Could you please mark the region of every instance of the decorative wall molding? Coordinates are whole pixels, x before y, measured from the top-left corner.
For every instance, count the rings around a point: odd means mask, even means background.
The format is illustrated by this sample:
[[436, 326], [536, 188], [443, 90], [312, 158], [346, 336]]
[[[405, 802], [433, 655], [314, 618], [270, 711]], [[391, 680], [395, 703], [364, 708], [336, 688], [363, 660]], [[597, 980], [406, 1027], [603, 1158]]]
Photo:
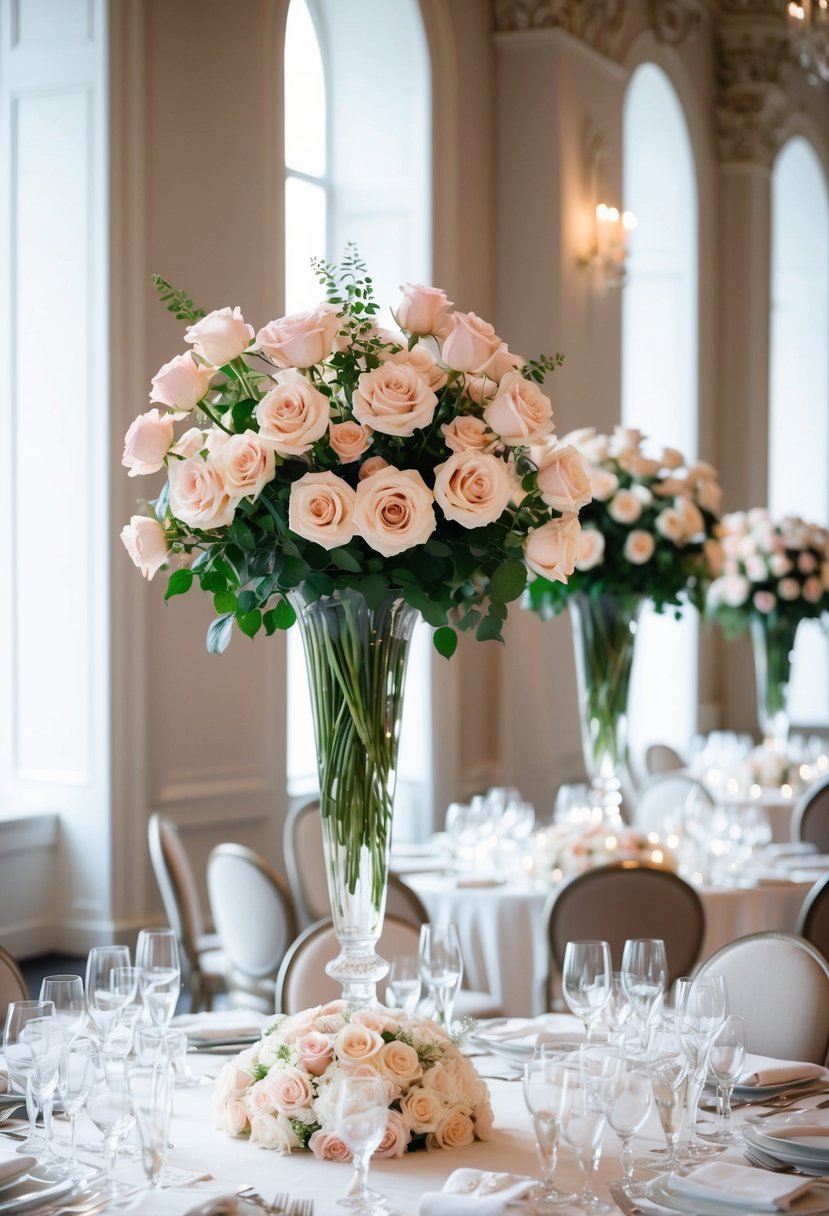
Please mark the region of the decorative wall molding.
[[795, 64], [791, 29], [785, 0], [721, 0], [716, 42], [718, 85], [717, 128], [720, 159], [727, 164], [752, 164], [769, 167], [780, 145], [783, 129], [791, 108], [787, 87]]
[[669, 45], [679, 45], [692, 35], [702, 20], [703, 10], [700, 0], [649, 0], [649, 10], [650, 22], [659, 41]]
[[628, 0], [495, 0], [495, 27], [498, 32], [508, 32], [547, 29], [562, 29], [583, 41], [602, 54], [613, 57], [618, 49], [619, 38], [628, 10]]

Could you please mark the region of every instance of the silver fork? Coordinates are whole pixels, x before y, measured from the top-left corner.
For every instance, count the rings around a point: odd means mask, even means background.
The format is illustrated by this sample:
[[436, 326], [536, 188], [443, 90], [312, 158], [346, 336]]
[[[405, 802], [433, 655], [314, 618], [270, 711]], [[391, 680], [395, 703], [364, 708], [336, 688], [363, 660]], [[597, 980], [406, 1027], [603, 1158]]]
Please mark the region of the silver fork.
[[273, 1205], [275, 1210], [283, 1216], [313, 1216], [313, 1200], [293, 1197], [285, 1193], [275, 1195]]

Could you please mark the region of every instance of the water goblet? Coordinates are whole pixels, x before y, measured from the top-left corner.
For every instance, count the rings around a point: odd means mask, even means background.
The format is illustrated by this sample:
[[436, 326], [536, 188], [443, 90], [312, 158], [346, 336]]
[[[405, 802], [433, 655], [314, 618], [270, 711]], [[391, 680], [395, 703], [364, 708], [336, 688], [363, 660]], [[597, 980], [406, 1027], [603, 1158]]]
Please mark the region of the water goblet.
[[156, 929], [140, 931], [136, 951], [136, 965], [140, 971], [140, 986], [142, 999], [153, 1024], [162, 1027], [168, 1026], [176, 1007], [181, 985], [181, 970], [176, 935], [172, 929]]
[[130, 1132], [135, 1120], [127, 1086], [125, 1057], [100, 1055], [93, 1085], [87, 1099], [87, 1114], [91, 1121], [105, 1137], [106, 1174], [102, 1193], [112, 1197], [122, 1194], [127, 1188], [116, 1181], [115, 1176], [120, 1138]]
[[27, 1115], [29, 1122], [29, 1133], [25, 1141], [15, 1151], [25, 1155], [38, 1155], [42, 1148], [43, 1141], [36, 1129], [38, 1107], [33, 1087], [33, 1064], [31, 1050], [24, 1036], [25, 1025], [31, 1020], [55, 1014], [55, 1007], [52, 1001], [16, 1001], [9, 1004], [6, 1015], [3, 1040], [5, 1056], [10, 1082], [15, 1089], [25, 1093]]
[[57, 1092], [69, 1121], [71, 1131], [69, 1168], [68, 1177], [74, 1181], [81, 1182], [95, 1176], [98, 1171], [81, 1163], [78, 1158], [76, 1136], [78, 1115], [83, 1108], [92, 1090], [98, 1065], [98, 1046], [90, 1039], [67, 1039], [62, 1056], [58, 1080]]
[[628, 939], [624, 945], [621, 972], [623, 986], [635, 1013], [642, 1025], [642, 1045], [643, 1051], [647, 1036], [649, 1019], [664, 993], [668, 974], [664, 941], [660, 939]]
[[394, 1002], [395, 1007], [401, 1009], [408, 1016], [414, 1016], [420, 998], [421, 990], [420, 961], [418, 955], [398, 955], [391, 960], [387, 987], [387, 991]]
[[163, 1060], [152, 1067], [132, 1067], [127, 1069], [127, 1088], [141, 1143], [143, 1168], [151, 1191], [160, 1185], [166, 1160], [173, 1091], [175, 1080], [172, 1064]]
[[585, 1022], [588, 1042], [601, 1017], [603, 1009], [610, 997], [612, 973], [609, 944], [605, 941], [571, 941], [566, 943], [562, 974], [562, 989], [565, 1000], [573, 1013]]
[[575, 1151], [584, 1179], [584, 1186], [576, 1201], [579, 1208], [595, 1212], [612, 1212], [611, 1206], [598, 1198], [593, 1191], [593, 1177], [600, 1156], [602, 1138], [607, 1120], [602, 1091], [601, 1074], [595, 1075], [592, 1061], [585, 1070], [583, 1058], [577, 1071], [573, 1070], [566, 1087], [561, 1124], [562, 1135]]
[[455, 924], [426, 923], [420, 927], [419, 960], [420, 975], [435, 1003], [437, 1021], [449, 1032], [452, 1024], [452, 1010], [455, 996], [460, 987], [463, 974], [463, 961]]
[[34, 1096], [43, 1113], [45, 1140], [45, 1147], [39, 1152], [37, 1165], [32, 1172], [42, 1181], [58, 1181], [67, 1176], [68, 1163], [55, 1152], [52, 1115], [54, 1098], [65, 1041], [63, 1026], [54, 1012], [48, 1015], [27, 1020], [20, 1037], [29, 1049], [32, 1063], [31, 1083]]
[[525, 1062], [523, 1079], [524, 1099], [533, 1122], [541, 1179], [529, 1194], [530, 1200], [556, 1205], [566, 1204], [575, 1200], [575, 1195], [561, 1191], [554, 1184], [562, 1117], [568, 1082], [572, 1085], [577, 1074], [572, 1064], [566, 1064], [546, 1045], [541, 1045], [534, 1057]]
[[45, 977], [41, 984], [39, 999], [43, 1001], [51, 1001], [55, 1007], [56, 1015], [62, 1023], [67, 1041], [74, 1039], [83, 1027], [86, 1014], [86, 1004], [82, 976], [62, 974]]
[[389, 1113], [387, 1088], [380, 1075], [370, 1076], [347, 1075], [343, 1077], [335, 1106], [334, 1119], [334, 1132], [351, 1151], [354, 1165], [354, 1175], [347, 1196], [337, 1202], [341, 1206], [351, 1208], [365, 1216], [375, 1213], [386, 1213], [388, 1201], [383, 1196], [368, 1188], [368, 1176], [370, 1157], [380, 1142], [386, 1129]]
[[681, 1164], [677, 1151], [680, 1130], [684, 1114], [688, 1083], [688, 1066], [687, 1059], [675, 1027], [665, 1024], [652, 1028], [648, 1043], [648, 1069], [651, 1080], [653, 1099], [667, 1143], [667, 1155], [666, 1166], [669, 1173], [677, 1170]]
[[628, 1195], [642, 1194], [642, 1186], [634, 1182], [634, 1161], [631, 1145], [632, 1138], [644, 1125], [652, 1107], [652, 1087], [650, 1074], [640, 1060], [624, 1059], [617, 1075], [611, 1101], [608, 1108], [608, 1123], [622, 1144], [621, 1161], [623, 1175], [616, 1184]]
[[627, 1037], [627, 1032], [630, 1027], [634, 1011], [624, 987], [621, 972], [612, 972], [610, 994], [601, 1014], [601, 1021], [608, 1031], [610, 1042], [620, 1047], [625, 1044]]
[[731, 1132], [731, 1095], [735, 1084], [742, 1072], [745, 1058], [745, 1029], [743, 1018], [731, 1015], [726, 1020], [713, 1042], [708, 1062], [717, 1082], [717, 1096], [718, 1118], [716, 1131], [707, 1137], [718, 1144], [729, 1145], [743, 1142], [742, 1138]]
[[130, 966], [130, 955], [128, 946], [114, 946], [93, 947], [89, 952], [86, 971], [86, 992], [87, 1008], [102, 1047], [117, 1022], [123, 1002], [120, 994], [113, 991], [110, 984], [110, 975], [116, 968]]

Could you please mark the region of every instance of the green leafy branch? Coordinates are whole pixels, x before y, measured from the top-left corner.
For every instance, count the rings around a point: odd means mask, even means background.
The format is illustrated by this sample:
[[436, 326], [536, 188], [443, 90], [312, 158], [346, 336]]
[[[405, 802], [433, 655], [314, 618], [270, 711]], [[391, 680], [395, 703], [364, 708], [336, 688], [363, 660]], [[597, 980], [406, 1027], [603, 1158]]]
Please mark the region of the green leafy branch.
[[178, 319], [194, 322], [204, 317], [206, 313], [204, 309], [196, 307], [193, 301], [184, 291], [176, 289], [159, 274], [152, 274], [152, 281], [158, 292], [160, 299], [168, 310]]

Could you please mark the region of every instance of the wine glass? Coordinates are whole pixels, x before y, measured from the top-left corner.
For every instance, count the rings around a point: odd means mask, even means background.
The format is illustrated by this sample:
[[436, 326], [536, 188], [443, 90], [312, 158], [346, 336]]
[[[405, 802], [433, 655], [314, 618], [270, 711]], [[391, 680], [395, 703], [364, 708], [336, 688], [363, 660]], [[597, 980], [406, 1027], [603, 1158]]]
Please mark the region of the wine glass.
[[617, 1184], [628, 1195], [641, 1194], [643, 1187], [633, 1181], [634, 1161], [631, 1145], [632, 1138], [644, 1125], [650, 1112], [652, 1103], [652, 1091], [651, 1078], [647, 1070], [641, 1062], [624, 1058], [617, 1075], [611, 1101], [608, 1108], [608, 1123], [622, 1144], [621, 1160], [623, 1175]]
[[677, 1032], [688, 1062], [688, 1134], [682, 1151], [693, 1157], [706, 1157], [713, 1151], [711, 1145], [697, 1140], [695, 1133], [696, 1113], [706, 1076], [710, 1049], [728, 1014], [728, 1005], [724, 979], [721, 975], [712, 973], [693, 980], [682, 978], [675, 983], [674, 999]]
[[719, 1144], [729, 1145], [743, 1142], [741, 1137], [733, 1134], [731, 1130], [731, 1093], [743, 1069], [745, 1057], [745, 1029], [743, 1019], [731, 1014], [726, 1020], [713, 1042], [709, 1058], [709, 1066], [717, 1081], [717, 1099], [718, 1115], [717, 1130], [707, 1138]]
[[626, 992], [623, 983], [621, 973], [613, 971], [611, 979], [611, 985], [609, 998], [602, 1011], [601, 1020], [608, 1031], [610, 1042], [621, 1047], [625, 1042], [629, 1025], [634, 1011]]
[[82, 1182], [96, 1175], [98, 1170], [85, 1166], [78, 1160], [76, 1139], [77, 1117], [88, 1099], [94, 1083], [98, 1059], [97, 1045], [90, 1039], [68, 1039], [64, 1048], [59, 1072], [57, 1092], [71, 1127], [71, 1145], [68, 1177], [74, 1181]]
[[123, 1001], [120, 995], [112, 990], [110, 982], [111, 973], [117, 968], [131, 965], [129, 947], [117, 945], [92, 947], [89, 952], [86, 971], [86, 996], [88, 1012], [97, 1032], [101, 1045], [105, 1046], [108, 1036], [115, 1029]]
[[610, 997], [612, 972], [609, 944], [604, 941], [571, 941], [566, 944], [562, 975], [562, 989], [564, 997], [571, 1011], [585, 1022], [588, 1042], [593, 1030], [601, 1018], [603, 1009]]
[[572, 1085], [577, 1074], [572, 1065], [564, 1064], [557, 1053], [549, 1049], [550, 1045], [541, 1045], [534, 1057], [525, 1062], [523, 1079], [524, 1099], [533, 1122], [541, 1180], [530, 1193], [529, 1199], [547, 1204], [564, 1204], [574, 1201], [575, 1195], [562, 1192], [554, 1184], [562, 1117], [568, 1083]]
[[114, 1174], [117, 1163], [119, 1140], [130, 1131], [134, 1123], [134, 1116], [127, 1086], [125, 1057], [110, 1055], [100, 1055], [93, 1085], [87, 1100], [87, 1114], [92, 1122], [104, 1136], [106, 1148], [106, 1175], [102, 1193], [111, 1196], [121, 1195], [126, 1188], [115, 1180]]
[[42, 1139], [36, 1131], [38, 1107], [32, 1083], [33, 1075], [33, 1064], [31, 1050], [24, 1036], [25, 1025], [32, 1019], [55, 1015], [55, 1005], [50, 1001], [17, 1001], [8, 1005], [4, 1029], [4, 1053], [11, 1084], [26, 1095], [26, 1107], [29, 1124], [29, 1136], [15, 1151], [27, 1155], [38, 1155], [42, 1146]]
[[174, 1012], [181, 988], [181, 970], [176, 935], [173, 929], [164, 929], [142, 930], [139, 935], [136, 952], [136, 965], [140, 971], [141, 996], [153, 1024], [167, 1028]]
[[421, 990], [420, 961], [418, 955], [398, 955], [391, 960], [388, 981], [388, 991], [396, 1007], [402, 1010], [408, 1016], [414, 1016], [420, 998]]
[[666, 1166], [669, 1173], [677, 1170], [681, 1165], [677, 1152], [679, 1133], [684, 1113], [688, 1084], [688, 1068], [687, 1059], [675, 1027], [664, 1024], [653, 1027], [648, 1040], [648, 1070], [650, 1074], [654, 1102], [667, 1142], [667, 1157]]
[[127, 1069], [127, 1083], [132, 1109], [136, 1122], [142, 1149], [142, 1162], [150, 1190], [156, 1189], [160, 1184], [166, 1160], [174, 1083], [174, 1072], [171, 1064], [163, 1061], [153, 1067], [135, 1067]]
[[664, 994], [668, 974], [664, 941], [660, 939], [628, 939], [624, 945], [621, 972], [623, 986], [634, 1011], [642, 1025], [642, 1044], [643, 1050], [647, 1036], [649, 1018]]
[[136, 967], [125, 966], [113, 968], [110, 974], [110, 990], [116, 997], [119, 1007], [119, 1015], [115, 1026], [107, 1041], [107, 1050], [116, 1054], [129, 1055], [133, 1046], [135, 1030], [142, 1013], [142, 1006], [139, 993], [140, 970]]
[[619, 1061], [608, 1047], [588, 1044], [581, 1048], [579, 1071], [567, 1085], [561, 1125], [564, 1138], [574, 1149], [584, 1176], [584, 1186], [576, 1201], [579, 1208], [595, 1212], [612, 1212], [611, 1206], [598, 1198], [593, 1191], [593, 1177], [600, 1158], [603, 1133], [607, 1122], [607, 1109], [610, 1098], [609, 1086]]
[[451, 1028], [453, 1003], [463, 977], [463, 963], [456, 926], [452, 924], [428, 923], [420, 926], [419, 961], [420, 974], [434, 1000], [436, 1009], [436, 1020], [449, 1032]]
[[40, 1001], [50, 1001], [54, 1004], [56, 1013], [64, 1028], [64, 1033], [67, 1040], [74, 1039], [82, 1028], [86, 1014], [86, 1005], [83, 980], [79, 975], [55, 975], [45, 977], [42, 982], [39, 997]]
[[368, 1188], [369, 1159], [383, 1137], [388, 1121], [388, 1093], [385, 1083], [379, 1075], [366, 1076], [350, 1074], [343, 1077], [337, 1097], [334, 1114], [334, 1132], [352, 1152], [354, 1167], [354, 1177], [348, 1195], [338, 1201], [339, 1205], [352, 1208], [361, 1214], [386, 1213], [388, 1201], [383, 1196]]
[[57, 1015], [53, 1012], [44, 1016], [28, 1019], [21, 1032], [20, 1038], [30, 1050], [32, 1064], [31, 1083], [34, 1096], [43, 1113], [45, 1140], [45, 1148], [39, 1152], [37, 1165], [34, 1172], [38, 1178], [44, 1181], [58, 1181], [66, 1177], [68, 1166], [54, 1150], [54, 1137], [52, 1116], [54, 1098], [65, 1041], [63, 1027]]

